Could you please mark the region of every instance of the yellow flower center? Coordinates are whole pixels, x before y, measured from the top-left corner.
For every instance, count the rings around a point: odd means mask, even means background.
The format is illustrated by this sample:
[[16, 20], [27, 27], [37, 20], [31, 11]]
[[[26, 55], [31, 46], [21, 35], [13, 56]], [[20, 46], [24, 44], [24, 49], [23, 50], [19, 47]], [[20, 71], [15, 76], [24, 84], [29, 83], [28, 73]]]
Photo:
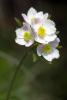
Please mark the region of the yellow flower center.
[[30, 33], [31, 32], [25, 32], [24, 35], [24, 39], [25, 41], [29, 41], [32, 37]]
[[46, 31], [42, 26], [38, 28], [38, 32], [37, 32], [40, 37], [42, 38], [46, 35]]
[[48, 53], [49, 53], [53, 50], [52, 49], [50, 44], [46, 44], [43, 48], [43, 52]]

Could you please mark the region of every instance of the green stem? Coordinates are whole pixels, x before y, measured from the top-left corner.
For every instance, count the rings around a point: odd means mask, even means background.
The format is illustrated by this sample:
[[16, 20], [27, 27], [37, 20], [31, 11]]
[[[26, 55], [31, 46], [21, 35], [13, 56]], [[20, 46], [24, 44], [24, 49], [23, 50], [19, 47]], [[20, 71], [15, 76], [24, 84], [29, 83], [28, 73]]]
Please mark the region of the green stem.
[[11, 82], [7, 95], [6, 100], [9, 100], [10, 98], [10, 97], [12, 90], [14, 82], [15, 82], [16, 76], [20, 69], [22, 64], [28, 53], [26, 52], [22, 58], [17, 66], [16, 70], [11, 81]]

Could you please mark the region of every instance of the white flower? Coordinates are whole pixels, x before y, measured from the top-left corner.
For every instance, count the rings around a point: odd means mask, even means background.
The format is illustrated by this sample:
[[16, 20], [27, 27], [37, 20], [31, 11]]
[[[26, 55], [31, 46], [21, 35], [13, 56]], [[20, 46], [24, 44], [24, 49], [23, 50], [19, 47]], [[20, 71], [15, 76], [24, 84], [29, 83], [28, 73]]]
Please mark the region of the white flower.
[[56, 48], [58, 45], [60, 41], [59, 38], [56, 38], [55, 41], [49, 43], [44, 45], [40, 44], [37, 48], [37, 52], [38, 56], [43, 56], [46, 60], [51, 62], [53, 59], [58, 59], [60, 55], [59, 56], [59, 52]]
[[57, 37], [55, 33], [56, 33], [56, 29], [55, 24], [52, 20], [48, 19], [48, 13], [43, 14], [43, 12], [42, 11], [38, 12], [33, 8], [31, 7], [28, 11], [27, 15], [23, 14], [22, 15], [24, 19], [27, 23], [31, 25], [31, 26], [34, 30], [35, 34], [35, 41], [36, 41], [40, 43], [45, 43], [46, 44], [50, 42], [55, 40], [56, 38]]
[[34, 24], [36, 24], [42, 21], [42, 20], [47, 18], [48, 17], [48, 13], [44, 14], [43, 13], [42, 11], [38, 12], [32, 7], [28, 10], [28, 11], [27, 15], [23, 13], [22, 14], [23, 17], [26, 22], [31, 25]]
[[14, 32], [16, 32], [16, 36], [17, 36], [15, 40], [16, 43], [21, 45], [25, 45], [27, 47], [31, 46], [34, 42], [34, 35], [30, 26], [26, 23], [25, 24], [24, 22], [23, 27], [19, 28]]
[[34, 28], [35, 34], [35, 41], [39, 42], [40, 43], [45, 43], [46, 44], [50, 42], [55, 40], [57, 36], [56, 35], [56, 29], [55, 24], [52, 20], [48, 19], [45, 19], [40, 23], [32, 25], [33, 30]]

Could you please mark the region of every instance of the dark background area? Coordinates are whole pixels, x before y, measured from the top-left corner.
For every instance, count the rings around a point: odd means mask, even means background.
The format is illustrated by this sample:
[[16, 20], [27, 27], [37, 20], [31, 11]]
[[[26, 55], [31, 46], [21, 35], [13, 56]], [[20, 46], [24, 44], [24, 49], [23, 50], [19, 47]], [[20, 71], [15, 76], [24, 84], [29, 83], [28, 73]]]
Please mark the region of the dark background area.
[[61, 40], [62, 49], [60, 51], [60, 57], [59, 59], [54, 61], [53, 64], [50, 64], [44, 60], [44, 62], [41, 58], [37, 64], [33, 66], [32, 55], [33, 54], [29, 54], [22, 65], [20, 71], [19, 71], [14, 84], [11, 94], [10, 100], [67, 100], [67, 6], [66, 2], [57, 0], [18, 0], [0, 0], [0, 100], [5, 100], [10, 84], [12, 78], [15, 70], [16, 70], [16, 66], [17, 64], [20, 60], [24, 53], [26, 48], [15, 43], [15, 36], [16, 38], [15, 31], [16, 27], [17, 29], [17, 25], [14, 19], [16, 17], [20, 19], [23, 23], [23, 19], [21, 15], [23, 12], [26, 13], [30, 7], [34, 7], [38, 11], [44, 11], [44, 13], [48, 12], [51, 16], [51, 20], [52, 19], [56, 22], [56, 26], [59, 31], [60, 31], [59, 36], [59, 37]]

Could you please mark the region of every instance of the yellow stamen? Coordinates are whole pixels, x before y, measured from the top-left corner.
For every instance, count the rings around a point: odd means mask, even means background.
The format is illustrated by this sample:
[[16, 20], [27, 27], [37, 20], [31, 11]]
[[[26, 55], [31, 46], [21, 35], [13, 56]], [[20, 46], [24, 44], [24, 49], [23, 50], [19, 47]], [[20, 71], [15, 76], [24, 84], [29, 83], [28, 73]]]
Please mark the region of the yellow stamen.
[[31, 32], [25, 32], [24, 35], [24, 39], [25, 41], [29, 41], [32, 37], [30, 33]]
[[50, 44], [46, 44], [43, 49], [43, 52], [48, 53], [49, 53], [53, 50], [52, 49]]
[[38, 28], [38, 32], [37, 32], [40, 37], [42, 38], [46, 35], [46, 31], [42, 26]]

